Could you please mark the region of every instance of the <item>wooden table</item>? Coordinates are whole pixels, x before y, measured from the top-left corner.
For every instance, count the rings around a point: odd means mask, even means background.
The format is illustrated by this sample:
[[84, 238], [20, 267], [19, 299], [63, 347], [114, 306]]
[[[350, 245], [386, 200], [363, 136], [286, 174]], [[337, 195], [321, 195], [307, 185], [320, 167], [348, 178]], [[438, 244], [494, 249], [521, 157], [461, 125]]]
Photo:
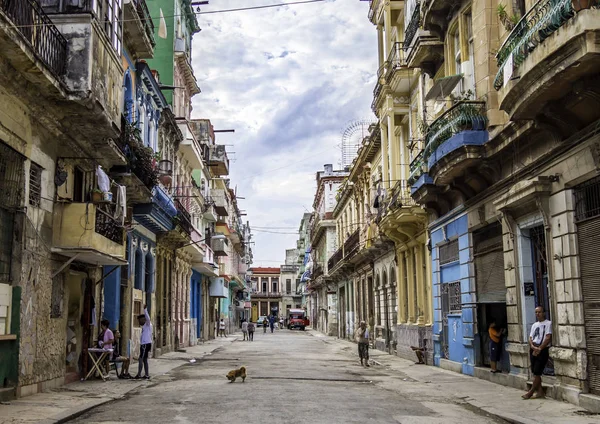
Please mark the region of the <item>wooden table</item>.
[[85, 378], [85, 380], [89, 379], [97, 371], [100, 375], [104, 382], [109, 375], [105, 375], [102, 369], [104, 363], [108, 355], [113, 354], [113, 349], [91, 348], [87, 348], [88, 354], [92, 361], [93, 365], [88, 373]]

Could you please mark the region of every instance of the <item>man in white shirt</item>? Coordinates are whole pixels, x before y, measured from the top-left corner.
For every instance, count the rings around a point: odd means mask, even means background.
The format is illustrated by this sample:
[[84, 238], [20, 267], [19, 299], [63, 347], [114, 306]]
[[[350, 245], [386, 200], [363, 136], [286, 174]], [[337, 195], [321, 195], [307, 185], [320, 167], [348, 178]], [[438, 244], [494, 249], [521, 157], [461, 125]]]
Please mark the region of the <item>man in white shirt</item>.
[[[142, 328], [140, 352], [139, 356], [138, 373], [134, 378], [138, 379], [141, 378], [148, 379], [150, 378], [149, 374], [148, 357], [152, 343], [152, 326], [149, 314], [148, 313], [146, 305], [144, 305], [144, 314], [137, 315], [139, 323]], [[145, 374], [142, 378], [141, 374], [143, 366]]]
[[242, 331], [244, 339], [243, 339], [244, 341], [248, 339], [248, 322], [244, 319], [242, 322]]
[[549, 347], [551, 343], [552, 335], [552, 326], [551, 321], [546, 320], [543, 306], [538, 306], [535, 310], [537, 321], [533, 325], [531, 329], [529, 338], [530, 352], [531, 368], [533, 376], [533, 383], [531, 389], [521, 397], [524, 399], [530, 399], [543, 398], [544, 394], [541, 377], [546, 366], [549, 356]]

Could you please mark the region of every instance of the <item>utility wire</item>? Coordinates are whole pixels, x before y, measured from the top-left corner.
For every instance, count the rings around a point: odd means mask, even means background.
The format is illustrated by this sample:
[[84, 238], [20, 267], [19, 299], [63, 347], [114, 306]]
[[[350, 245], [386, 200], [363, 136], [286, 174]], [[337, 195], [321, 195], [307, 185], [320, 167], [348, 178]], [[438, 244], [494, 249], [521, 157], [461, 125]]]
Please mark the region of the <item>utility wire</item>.
[[[196, 15], [224, 13], [261, 9], [285, 6], [321, 2], [327, 1], [325, 0], [305, 0], [303, 1], [297, 1], [286, 3], [282, 3], [270, 5], [266, 5], [232, 9], [225, 9], [203, 12], [192, 12]], [[21, 25], [8, 25], [0, 26], [1, 29], [12, 28], [28, 28], [50, 26], [55, 26], [54, 22], [48, 23], [31, 24]], [[174, 15], [153, 16], [148, 18], [154, 21], [158, 21], [162, 18], [166, 19], [169, 18], [175, 18], [188, 16], [185, 14], [176, 14]], [[140, 19], [121, 19], [117, 21], [121, 23], [128, 22], [134, 22]], [[108, 22], [112, 23], [113, 21], [97, 19], [97, 22], [104, 24]], [[62, 23], [75, 23], [75, 21], [62, 21]]]

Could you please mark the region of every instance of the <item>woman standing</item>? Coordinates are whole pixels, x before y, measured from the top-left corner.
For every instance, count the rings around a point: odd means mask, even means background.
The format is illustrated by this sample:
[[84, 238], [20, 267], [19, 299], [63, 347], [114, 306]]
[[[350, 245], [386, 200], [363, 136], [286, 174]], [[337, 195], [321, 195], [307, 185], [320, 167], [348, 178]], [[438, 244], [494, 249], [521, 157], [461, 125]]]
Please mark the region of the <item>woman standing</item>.
[[366, 321], [361, 321], [359, 327], [356, 331], [355, 338], [358, 344], [358, 351], [360, 359], [361, 365], [364, 365], [365, 367], [369, 367], [369, 355], [368, 351], [369, 345], [369, 331], [366, 325]]

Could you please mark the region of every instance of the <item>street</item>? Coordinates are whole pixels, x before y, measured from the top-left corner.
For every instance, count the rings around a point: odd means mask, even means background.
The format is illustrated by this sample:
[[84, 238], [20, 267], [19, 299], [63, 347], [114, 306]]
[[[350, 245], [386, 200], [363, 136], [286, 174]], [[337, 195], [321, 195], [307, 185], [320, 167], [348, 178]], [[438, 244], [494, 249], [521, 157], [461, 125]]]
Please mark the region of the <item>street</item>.
[[[496, 423], [505, 422], [486, 415], [462, 402], [459, 395], [444, 393], [428, 382], [409, 381], [396, 371], [375, 363], [369, 368], [361, 367], [355, 350], [351, 345], [332, 342], [311, 332], [277, 330], [272, 334], [258, 329], [253, 342], [238, 340], [193, 363], [189, 362], [163, 375], [157, 375], [123, 399], [108, 403], [70, 422], [91, 423], [105, 423], [109, 422], [132, 423], [174, 422], [183, 423], [211, 422], [248, 423], [330, 423], [334, 422], [355, 423], [371, 422], [378, 423]], [[245, 384], [238, 380], [230, 385], [225, 376], [227, 372], [244, 365], [248, 374]], [[109, 384], [121, 384], [116, 380]]]

